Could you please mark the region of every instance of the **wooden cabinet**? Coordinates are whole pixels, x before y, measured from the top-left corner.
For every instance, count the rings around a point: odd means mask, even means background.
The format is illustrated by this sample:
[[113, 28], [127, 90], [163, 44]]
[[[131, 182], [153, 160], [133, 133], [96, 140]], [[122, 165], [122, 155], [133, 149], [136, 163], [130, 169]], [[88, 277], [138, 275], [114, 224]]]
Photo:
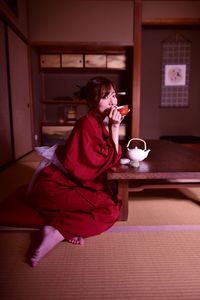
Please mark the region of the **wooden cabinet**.
[[57, 68], [61, 69], [70, 68], [94, 68], [99, 69], [97, 68], [114, 69], [124, 70], [126, 69], [127, 59], [125, 54], [86, 54], [88, 53], [82, 54], [70, 54], [63, 53], [59, 54], [40, 54], [40, 68], [46, 70], [44, 69]]
[[[85, 85], [90, 78], [97, 76], [104, 76], [109, 78], [114, 82], [122, 96], [119, 95], [119, 105], [128, 104], [131, 108], [131, 87], [129, 83], [131, 82], [131, 77], [128, 73], [127, 62], [128, 64], [128, 57], [126, 49], [120, 50], [113, 50], [103, 48], [99, 49], [84, 49], [81, 54], [79, 46], [75, 52], [70, 49], [59, 49], [54, 51], [53, 49], [40, 49], [36, 52], [39, 56], [39, 75], [41, 82], [41, 93], [39, 101], [40, 107], [37, 121], [40, 125], [39, 136], [39, 145], [52, 145], [56, 143], [61, 144], [65, 142], [73, 128], [76, 121], [81, 117], [87, 113], [88, 109], [87, 103], [79, 98], [79, 92], [81, 87]], [[130, 118], [126, 116], [126, 120], [123, 123], [120, 130], [120, 138], [124, 139], [129, 129]]]

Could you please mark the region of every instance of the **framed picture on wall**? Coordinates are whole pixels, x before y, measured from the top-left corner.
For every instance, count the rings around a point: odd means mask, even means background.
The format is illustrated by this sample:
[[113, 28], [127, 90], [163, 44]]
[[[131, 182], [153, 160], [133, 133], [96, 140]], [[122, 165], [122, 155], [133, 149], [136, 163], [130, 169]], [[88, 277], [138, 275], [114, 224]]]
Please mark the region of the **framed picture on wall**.
[[185, 86], [186, 82], [186, 65], [184, 64], [180, 65], [165, 65], [165, 86]]

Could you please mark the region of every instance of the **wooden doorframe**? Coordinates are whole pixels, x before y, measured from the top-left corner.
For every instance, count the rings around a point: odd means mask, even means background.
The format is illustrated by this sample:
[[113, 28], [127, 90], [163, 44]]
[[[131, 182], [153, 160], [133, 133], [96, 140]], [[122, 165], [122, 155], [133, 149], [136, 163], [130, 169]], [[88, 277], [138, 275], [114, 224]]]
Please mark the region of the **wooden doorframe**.
[[131, 133], [132, 137], [139, 137], [140, 131], [139, 133], [140, 121], [140, 103], [141, 81], [141, 49], [142, 27], [142, 1], [140, 0], [135, 0], [134, 3], [134, 19], [133, 40], [133, 68], [132, 96], [132, 106], [131, 117], [132, 123]]

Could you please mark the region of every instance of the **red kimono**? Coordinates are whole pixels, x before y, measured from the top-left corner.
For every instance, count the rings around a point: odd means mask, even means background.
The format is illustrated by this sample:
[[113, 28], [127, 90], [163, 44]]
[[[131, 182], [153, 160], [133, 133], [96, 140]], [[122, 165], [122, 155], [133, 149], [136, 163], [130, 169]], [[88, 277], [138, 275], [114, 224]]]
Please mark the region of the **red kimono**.
[[120, 206], [119, 198], [109, 188], [106, 177], [106, 171], [113, 166], [119, 161], [121, 154], [121, 146], [117, 153], [113, 142], [107, 130], [94, 112], [90, 111], [87, 115], [81, 118], [77, 123], [66, 145], [59, 147], [56, 152], [57, 156], [67, 172], [67, 174], [52, 164], [46, 167], [40, 172], [35, 181], [30, 195], [33, 205], [43, 217], [45, 219], [45, 223], [54, 227], [63, 235], [65, 239], [70, 239], [76, 236], [87, 237], [99, 234], [111, 227], [118, 218]]

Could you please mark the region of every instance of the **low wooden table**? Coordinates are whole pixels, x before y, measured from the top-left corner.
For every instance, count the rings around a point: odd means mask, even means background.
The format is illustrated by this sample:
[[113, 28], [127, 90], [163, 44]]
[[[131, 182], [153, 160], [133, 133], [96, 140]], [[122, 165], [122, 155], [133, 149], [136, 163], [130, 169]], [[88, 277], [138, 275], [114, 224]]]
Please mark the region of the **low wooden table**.
[[122, 206], [119, 220], [124, 221], [128, 219], [128, 200], [129, 192], [139, 191], [148, 188], [180, 188], [200, 186], [200, 148], [195, 149], [176, 143], [164, 140], [146, 140], [147, 148], [151, 150], [147, 158], [142, 162], [138, 168], [131, 167], [128, 165], [118, 165], [112, 168], [108, 172], [108, 180], [113, 180], [117, 181], [118, 187], [118, 192], [122, 198]]

